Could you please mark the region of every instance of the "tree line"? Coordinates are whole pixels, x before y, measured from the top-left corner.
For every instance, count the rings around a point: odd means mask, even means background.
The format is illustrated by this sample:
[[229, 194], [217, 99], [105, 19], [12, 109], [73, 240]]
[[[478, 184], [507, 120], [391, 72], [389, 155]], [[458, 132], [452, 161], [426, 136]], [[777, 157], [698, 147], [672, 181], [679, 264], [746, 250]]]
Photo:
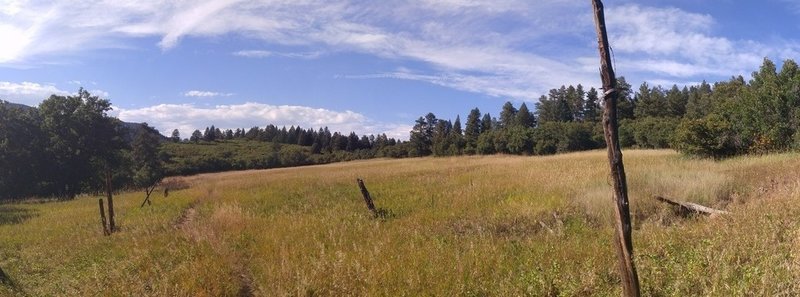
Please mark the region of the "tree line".
[[195, 129], [188, 139], [181, 139], [178, 129], [173, 130], [170, 139], [174, 142], [194, 143], [233, 140], [247, 140], [269, 142], [280, 144], [291, 144], [310, 147], [312, 154], [331, 153], [337, 151], [355, 152], [361, 150], [374, 150], [379, 151], [389, 146], [394, 146], [399, 142], [395, 139], [388, 137], [385, 133], [377, 135], [363, 135], [359, 137], [354, 131], [346, 135], [339, 132], [331, 132], [328, 127], [320, 128], [316, 130], [292, 126], [279, 128], [274, 125], [270, 124], [263, 128], [256, 126], [246, 130], [242, 128], [221, 130], [213, 125], [205, 128], [204, 132]]
[[[525, 102], [517, 108], [510, 102], [504, 103], [498, 117], [472, 108], [463, 124], [459, 115], [454, 121], [439, 119], [431, 112], [416, 120], [408, 141], [400, 141], [381, 135], [359, 136], [354, 133], [344, 134], [323, 128], [316, 130], [292, 126], [288, 128], [271, 125], [246, 129], [222, 130], [210, 125], [202, 132], [196, 129], [188, 139], [182, 139], [176, 129], [169, 138], [163, 138], [153, 127], [122, 122], [106, 113], [112, 108], [110, 102], [81, 89], [76, 95], [64, 96], [52, 95], [36, 109], [0, 101], [0, 198], [41, 197], [61, 197], [72, 198], [81, 193], [99, 192], [104, 189], [107, 175], [111, 175], [114, 188], [147, 188], [164, 176], [239, 169], [284, 167], [380, 157], [453, 156], [458, 155], [499, 154], [543, 155], [605, 147], [601, 123], [602, 110], [600, 91], [572, 85], [551, 90], [539, 98], [532, 112]], [[622, 76], [618, 78], [620, 133], [621, 144], [626, 147], [651, 148], [673, 148], [688, 155], [716, 158], [787, 151], [800, 148], [800, 70], [793, 60], [785, 60], [780, 70], [767, 58], [748, 82], [740, 75], [712, 85], [706, 82], [691, 86], [663, 88], [642, 83], [635, 92]], [[247, 143], [261, 143], [265, 146], [254, 146]]]
[[[114, 189], [145, 189], [149, 192], [165, 175], [179, 175], [242, 169], [256, 169], [317, 164], [382, 156], [398, 157], [395, 146], [400, 142], [383, 134], [358, 137], [354, 132], [347, 134], [330, 131], [327, 127], [316, 130], [298, 127], [278, 128], [274, 125], [223, 131], [213, 126], [206, 128], [205, 132], [195, 131], [190, 138], [182, 140], [178, 130], [174, 130], [170, 138], [162, 137], [158, 131], [146, 124], [125, 123], [107, 114], [111, 109], [110, 101], [95, 96], [81, 88], [77, 94], [66, 96], [52, 95], [36, 108], [0, 101], [0, 199], [15, 199], [29, 197], [54, 197], [71, 199], [82, 193], [100, 193], [110, 186]], [[252, 145], [247, 143], [263, 143], [267, 145]], [[107, 183], [111, 175], [111, 186]]]
[[[675, 85], [667, 89], [643, 82], [635, 92], [622, 76], [618, 78], [617, 88], [619, 93], [618, 114], [620, 121], [620, 142], [623, 147], [652, 148], [673, 148], [688, 155], [716, 158], [721, 158], [744, 154], [779, 152], [800, 148], [800, 72], [794, 60], [785, 60], [779, 72], [772, 61], [765, 58], [759, 70], [752, 73], [752, 78], [748, 82], [741, 76], [735, 76], [727, 81], [710, 84], [704, 81], [698, 85], [679, 87]], [[525, 102], [517, 108], [510, 102], [504, 103], [498, 118], [476, 108], [470, 111], [463, 126], [458, 115], [454, 121], [441, 119], [430, 113], [417, 119], [405, 148], [408, 156], [442, 156], [484, 154], [498, 154], [543, 155], [605, 147], [601, 123], [602, 111], [600, 94], [597, 89], [570, 85], [551, 90], [540, 97], [532, 113]]]

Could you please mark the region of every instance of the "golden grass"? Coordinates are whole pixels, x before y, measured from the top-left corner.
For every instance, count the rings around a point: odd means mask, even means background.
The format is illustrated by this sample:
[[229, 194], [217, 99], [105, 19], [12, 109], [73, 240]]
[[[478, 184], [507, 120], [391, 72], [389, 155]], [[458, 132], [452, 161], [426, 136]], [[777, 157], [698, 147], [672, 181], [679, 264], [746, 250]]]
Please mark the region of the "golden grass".
[[[105, 238], [100, 233], [96, 196], [56, 203], [0, 205], [0, 266], [18, 283], [17, 289], [0, 286], [0, 295], [209, 296], [255, 295], [260, 296], [330, 296], [465, 295], [469, 296], [620, 295], [611, 238], [611, 191], [607, 181], [608, 167], [604, 150], [543, 157], [487, 156], [360, 161], [308, 167], [198, 175], [181, 179], [191, 187], [154, 199], [154, 206], [139, 209], [142, 193], [125, 193], [115, 198], [121, 232]], [[671, 151], [624, 151], [633, 211], [635, 255], [645, 295], [798, 295], [800, 277], [800, 205], [800, 160], [797, 154], [745, 157], [720, 162], [686, 159]], [[731, 216], [711, 218], [680, 218], [667, 206], [652, 199], [651, 195], [663, 195], [733, 211]], [[354, 180], [363, 178], [377, 206], [392, 211], [385, 219], [373, 219], [366, 209]]]

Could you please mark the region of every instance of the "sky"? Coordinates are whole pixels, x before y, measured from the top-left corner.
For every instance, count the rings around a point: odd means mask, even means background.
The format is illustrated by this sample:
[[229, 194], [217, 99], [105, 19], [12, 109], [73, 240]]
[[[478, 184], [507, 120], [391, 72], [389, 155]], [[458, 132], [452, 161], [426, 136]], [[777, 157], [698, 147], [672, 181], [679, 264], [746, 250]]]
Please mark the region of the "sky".
[[[236, 129], [270, 124], [311, 128], [329, 127], [332, 131], [380, 134], [406, 140], [416, 118], [431, 112], [443, 119], [464, 118], [473, 107], [497, 117], [503, 103], [528, 104], [532, 109], [540, 96], [562, 85], [600, 86], [599, 60], [590, 1], [568, 0], [288, 0], [154, 0], [46, 1], [0, 0], [0, 99], [35, 106], [52, 94], [71, 95], [82, 87], [113, 102], [111, 114], [129, 122], [146, 122], [168, 135], [177, 128], [183, 137], [209, 126]], [[780, 65], [784, 59], [800, 59], [800, 0], [701, 0], [643, 1], [609, 0], [605, 3], [607, 27], [617, 76], [624, 76], [635, 87], [643, 82], [668, 87], [726, 80], [735, 75], [749, 76], [767, 57]]]

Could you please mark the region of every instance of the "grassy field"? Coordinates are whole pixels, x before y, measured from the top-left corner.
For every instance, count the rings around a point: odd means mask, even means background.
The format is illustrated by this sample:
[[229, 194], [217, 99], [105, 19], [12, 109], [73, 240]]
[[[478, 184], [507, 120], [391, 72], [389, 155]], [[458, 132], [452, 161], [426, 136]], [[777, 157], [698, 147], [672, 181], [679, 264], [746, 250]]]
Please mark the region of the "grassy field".
[[[73, 201], [0, 205], [0, 265], [16, 285], [0, 285], [0, 295], [39, 296], [448, 296], [619, 296], [620, 289], [611, 237], [612, 202], [604, 150], [543, 157], [494, 156], [361, 161], [308, 167], [200, 175], [181, 178], [191, 187], [155, 197], [153, 206], [139, 208], [143, 193], [122, 193], [115, 198], [121, 231], [109, 237], [101, 236], [96, 197], [83, 197]], [[624, 151], [633, 211], [635, 257], [643, 292], [646, 296], [683, 296], [800, 295], [800, 154], [745, 157], [718, 162], [683, 158], [673, 151]], [[652, 199], [651, 195], [664, 195], [731, 211], [731, 216], [681, 218], [668, 206]], [[355, 179], [363, 178], [377, 205], [392, 212], [384, 219], [373, 219], [366, 209]]]

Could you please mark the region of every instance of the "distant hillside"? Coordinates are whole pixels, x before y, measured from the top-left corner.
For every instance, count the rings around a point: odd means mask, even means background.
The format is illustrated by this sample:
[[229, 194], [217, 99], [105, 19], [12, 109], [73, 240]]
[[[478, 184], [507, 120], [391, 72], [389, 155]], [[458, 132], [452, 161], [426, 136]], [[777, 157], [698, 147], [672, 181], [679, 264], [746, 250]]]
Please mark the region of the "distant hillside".
[[25, 110], [32, 110], [37, 109], [36, 107], [32, 107], [27, 105], [21, 104], [5, 101], [0, 100], [0, 102], [4, 102], [6, 105], [7, 106], [11, 108]]
[[[143, 127], [143, 123], [136, 123], [120, 121], [125, 132], [124, 137], [127, 142], [132, 142], [135, 136]], [[5, 101], [0, 101], [8, 107], [13, 109], [28, 110], [38, 110], [38, 108], [22, 104]], [[160, 134], [158, 135], [162, 140], [166, 140], [167, 138]]]

